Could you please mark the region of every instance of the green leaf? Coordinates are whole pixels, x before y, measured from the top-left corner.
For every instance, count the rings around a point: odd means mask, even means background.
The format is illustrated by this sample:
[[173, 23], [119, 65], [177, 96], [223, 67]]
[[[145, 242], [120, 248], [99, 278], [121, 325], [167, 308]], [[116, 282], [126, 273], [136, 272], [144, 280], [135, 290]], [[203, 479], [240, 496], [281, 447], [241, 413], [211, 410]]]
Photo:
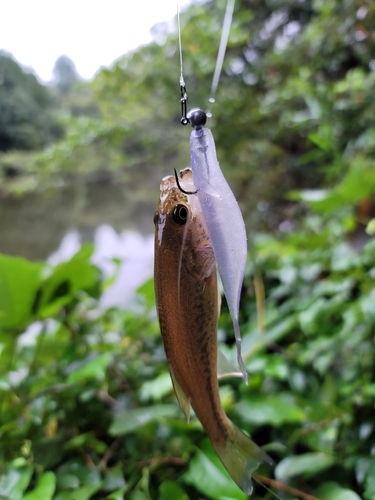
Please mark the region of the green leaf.
[[[315, 496], [321, 500], [361, 500], [359, 495], [353, 491], [343, 487], [338, 484], [334, 482], [327, 482], [322, 485], [317, 491]], [[370, 496], [368, 500], [373, 500], [374, 496]]]
[[306, 417], [303, 411], [296, 405], [293, 396], [286, 394], [282, 394], [277, 396], [267, 395], [257, 395], [250, 395], [245, 399], [235, 405], [235, 409], [244, 420], [245, 422], [253, 424], [264, 424], [268, 423], [277, 426], [285, 423], [298, 422], [304, 421]]
[[59, 493], [58, 495], [54, 497], [54, 500], [88, 500], [100, 489], [100, 485], [92, 485], [88, 486], [84, 486], [79, 488], [74, 491], [64, 492]]
[[142, 491], [138, 490], [134, 490], [136, 491], [133, 491], [130, 497], [129, 496], [130, 500], [150, 500], [150, 496]]
[[67, 383], [72, 383], [83, 382], [88, 380], [93, 379], [100, 381], [105, 379], [106, 370], [108, 365], [112, 360], [113, 357], [111, 353], [106, 352], [95, 359], [86, 363], [68, 376]]
[[138, 288], [136, 292], [144, 298], [147, 307], [150, 308], [154, 306], [155, 304], [154, 280], [155, 279], [151, 278]]
[[98, 487], [103, 483], [99, 469], [95, 467], [90, 467], [81, 461], [73, 458], [72, 460], [64, 464], [57, 476], [57, 482], [58, 488], [75, 489], [88, 485]]
[[317, 134], [319, 133], [311, 132], [308, 136], [308, 138], [321, 149], [324, 151], [329, 151], [332, 145], [333, 140], [332, 139], [332, 134], [328, 133], [327, 135], [327, 131], [323, 131], [326, 133], [322, 135]]
[[174, 482], [168, 480], [163, 482], [160, 486], [159, 491], [159, 495], [158, 499], [161, 500], [189, 500], [189, 498], [179, 485]]
[[78, 488], [80, 484], [80, 480], [79, 479], [75, 474], [67, 472], [60, 472], [57, 476], [57, 485], [58, 489], [76, 489]]
[[191, 461], [188, 471], [183, 476], [183, 480], [187, 483], [192, 485], [211, 499], [216, 500], [220, 500], [227, 498], [238, 500], [246, 500], [248, 497], [237, 486], [224, 467], [209, 443], [208, 443], [199, 450]]
[[0, 480], [0, 498], [5, 498], [8, 500], [20, 500], [30, 481], [31, 477], [33, 473], [33, 466], [21, 466], [19, 467], [13, 464], [9, 466]]
[[102, 488], [107, 491], [111, 491], [115, 489], [118, 491], [118, 489], [123, 489], [126, 485], [121, 464], [119, 464], [113, 468], [106, 470], [105, 475], [104, 481], [102, 485]]
[[124, 500], [124, 495], [128, 489], [128, 487], [126, 486], [124, 487], [119, 489], [113, 492], [109, 495], [106, 498], [109, 500]]
[[373, 500], [375, 497], [375, 460], [373, 459], [365, 477], [365, 485], [364, 498], [367, 500]]
[[286, 480], [291, 477], [302, 475], [308, 477], [315, 475], [315, 474], [332, 466], [335, 462], [334, 458], [324, 453], [308, 453], [300, 455], [286, 458], [279, 462], [275, 470], [276, 477], [282, 480]]
[[37, 482], [36, 486], [32, 491], [27, 493], [23, 496], [22, 500], [52, 500], [55, 491], [56, 485], [56, 477], [54, 473], [49, 471], [42, 474], [39, 478]]
[[330, 191], [325, 192], [324, 198], [314, 199], [308, 195], [312, 192], [305, 193], [301, 192], [301, 198], [308, 202], [313, 209], [321, 213], [330, 213], [343, 207], [352, 205], [357, 202], [372, 195], [375, 185], [375, 172], [373, 167], [373, 163], [361, 155], [357, 155], [352, 160], [350, 164], [350, 168], [344, 178], [335, 188]]
[[366, 229], [367, 234], [371, 235], [371, 236], [375, 235], [375, 217], [368, 222]]
[[164, 372], [157, 377], [153, 380], [144, 383], [141, 388], [140, 393], [140, 399], [143, 401], [158, 401], [167, 394], [171, 392], [173, 388], [171, 378], [169, 372]]
[[0, 254], [0, 328], [19, 328], [25, 325], [32, 318], [33, 314], [32, 309], [36, 293], [41, 281], [41, 276], [42, 264], [29, 262], [25, 259], [17, 257], [12, 257]]
[[276, 322], [268, 326], [266, 333], [261, 333], [257, 330], [254, 331], [244, 336], [242, 346], [243, 344], [244, 359], [248, 359], [251, 360], [252, 355], [270, 344], [270, 343], [279, 341], [290, 333], [298, 324], [298, 318], [297, 314], [293, 314], [284, 319], [280, 319]]
[[64, 444], [64, 449], [69, 450], [82, 449], [83, 447], [90, 448], [98, 453], [103, 453], [107, 450], [107, 445], [102, 441], [98, 440], [95, 436], [94, 431], [80, 434], [71, 439]]
[[178, 407], [175, 405], [154, 405], [156, 406], [138, 408], [133, 410], [127, 410], [116, 414], [109, 430], [110, 434], [114, 436], [127, 434], [150, 422], [161, 418], [165, 418], [175, 416], [178, 412]]
[[291, 200], [308, 202], [318, 202], [326, 200], [329, 195], [330, 195], [330, 191], [325, 189], [315, 189], [311, 190], [289, 191], [288, 196]]
[[70, 302], [79, 290], [91, 291], [97, 283], [99, 272], [97, 268], [91, 264], [90, 259], [94, 247], [90, 244], [85, 244], [80, 250], [70, 261], [61, 263], [55, 268], [50, 276], [44, 282], [40, 299], [38, 306], [38, 313], [41, 318], [47, 318], [54, 315], [65, 305]]

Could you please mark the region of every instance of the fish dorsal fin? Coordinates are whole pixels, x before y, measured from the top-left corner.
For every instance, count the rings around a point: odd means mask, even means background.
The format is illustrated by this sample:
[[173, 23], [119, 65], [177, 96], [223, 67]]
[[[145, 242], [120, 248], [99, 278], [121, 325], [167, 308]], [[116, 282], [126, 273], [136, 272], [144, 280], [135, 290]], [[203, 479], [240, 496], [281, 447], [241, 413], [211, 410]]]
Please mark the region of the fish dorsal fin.
[[180, 406], [184, 414], [187, 421], [188, 423], [190, 420], [190, 401], [186, 394], [184, 392], [181, 387], [177, 381], [172, 369], [170, 367], [170, 373], [174, 390], [176, 396]]
[[233, 365], [231, 363], [221, 351], [219, 348], [218, 353], [218, 379], [220, 379], [228, 377], [242, 377], [242, 374], [240, 370]]

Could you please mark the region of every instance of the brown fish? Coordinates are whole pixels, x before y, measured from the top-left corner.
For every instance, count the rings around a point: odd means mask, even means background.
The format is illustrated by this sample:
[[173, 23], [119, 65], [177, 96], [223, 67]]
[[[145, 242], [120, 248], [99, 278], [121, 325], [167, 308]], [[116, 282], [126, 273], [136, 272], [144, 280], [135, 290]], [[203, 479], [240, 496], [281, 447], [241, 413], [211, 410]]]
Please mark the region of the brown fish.
[[[245, 493], [250, 494], [252, 490], [251, 474], [261, 462], [270, 462], [269, 457], [228, 419], [221, 405], [219, 394], [218, 379], [217, 323], [219, 310], [216, 264], [211, 243], [203, 217], [198, 196], [182, 192], [177, 185], [174, 177], [167, 177], [162, 180], [160, 187], [160, 198], [154, 220], [155, 224], [155, 266], [154, 271], [156, 303], [161, 332], [175, 393], [187, 420], [189, 420], [190, 404], [209, 437], [216, 452], [233, 479]], [[194, 191], [191, 169], [186, 169], [180, 172], [179, 181], [184, 191], [190, 192]]]

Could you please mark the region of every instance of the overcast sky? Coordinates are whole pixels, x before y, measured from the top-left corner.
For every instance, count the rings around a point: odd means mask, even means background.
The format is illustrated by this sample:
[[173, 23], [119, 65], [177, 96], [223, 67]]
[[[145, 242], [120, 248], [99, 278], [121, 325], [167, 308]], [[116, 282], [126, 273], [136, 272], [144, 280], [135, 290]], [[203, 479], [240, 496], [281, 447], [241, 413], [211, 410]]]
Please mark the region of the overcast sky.
[[[99, 1], [87, 0], [2, 0], [0, 12], [0, 48], [9, 52], [24, 66], [33, 68], [42, 81], [51, 81], [54, 63], [60, 55], [65, 54], [73, 60], [80, 75], [87, 79], [91, 78], [101, 66], [107, 66], [124, 53], [150, 41], [150, 28], [158, 22], [171, 21], [176, 13], [178, 0], [105, 0]], [[186, 5], [190, 0], [180, 0], [180, 6]]]

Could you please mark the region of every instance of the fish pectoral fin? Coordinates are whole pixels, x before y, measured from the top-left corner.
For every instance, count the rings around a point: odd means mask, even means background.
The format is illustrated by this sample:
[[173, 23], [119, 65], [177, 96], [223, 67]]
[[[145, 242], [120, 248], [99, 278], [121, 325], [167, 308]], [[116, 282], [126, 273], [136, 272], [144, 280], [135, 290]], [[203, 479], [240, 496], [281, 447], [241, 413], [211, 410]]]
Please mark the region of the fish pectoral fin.
[[188, 423], [190, 420], [190, 401], [187, 395], [186, 395], [177, 381], [175, 376], [171, 368], [170, 369], [170, 373], [174, 390], [176, 397], [183, 412]]
[[220, 317], [221, 307], [222, 300], [220, 288], [218, 287], [217, 286], [218, 296], [218, 318]]
[[220, 379], [228, 377], [242, 377], [242, 374], [240, 370], [233, 365], [232, 364], [226, 357], [219, 348], [218, 353], [218, 379]]

